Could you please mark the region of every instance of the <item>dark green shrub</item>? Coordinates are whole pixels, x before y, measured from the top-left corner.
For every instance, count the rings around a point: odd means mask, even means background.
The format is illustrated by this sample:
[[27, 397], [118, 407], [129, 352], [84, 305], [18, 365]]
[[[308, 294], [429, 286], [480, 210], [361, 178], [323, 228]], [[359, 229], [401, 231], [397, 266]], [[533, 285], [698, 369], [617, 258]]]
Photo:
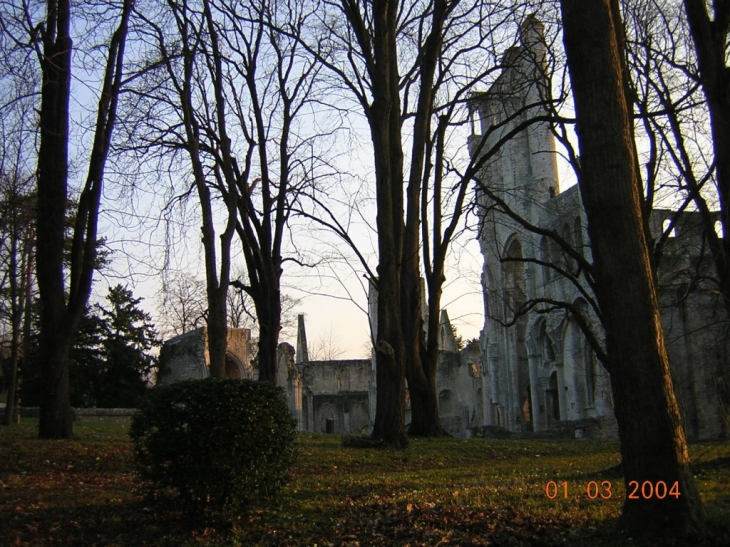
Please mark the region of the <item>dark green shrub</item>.
[[286, 481], [288, 470], [295, 460], [295, 427], [282, 390], [270, 384], [243, 380], [206, 379], [185, 381], [154, 388], [145, 398], [131, 425], [130, 433], [135, 445], [135, 456], [138, 473], [155, 497], [175, 497], [189, 514], [206, 520], [215, 519], [233, 521], [252, 504], [259, 504], [272, 498]]

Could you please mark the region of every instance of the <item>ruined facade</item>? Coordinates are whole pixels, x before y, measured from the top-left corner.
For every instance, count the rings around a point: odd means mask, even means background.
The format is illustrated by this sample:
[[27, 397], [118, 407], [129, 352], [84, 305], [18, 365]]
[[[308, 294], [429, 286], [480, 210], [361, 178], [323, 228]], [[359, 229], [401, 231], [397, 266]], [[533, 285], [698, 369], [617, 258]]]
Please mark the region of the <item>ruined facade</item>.
[[[590, 262], [591, 258], [586, 219], [577, 185], [560, 193], [554, 137], [548, 122], [539, 122], [516, 134], [482, 169], [478, 192], [481, 214], [479, 241], [484, 260], [482, 279], [484, 289], [485, 323], [481, 338], [485, 401], [485, 425], [498, 425], [512, 431], [542, 431], [570, 422], [594, 420], [606, 435], [615, 434], [609, 377], [585, 338], [580, 322], [601, 344], [603, 339], [589, 285], [578, 264], [552, 236], [556, 235]], [[659, 260], [658, 280], [662, 319], [676, 391], [689, 439], [710, 438], [727, 433], [727, 393], [724, 389], [728, 359], [725, 313], [710, 288], [696, 279], [712, 267], [702, 258], [703, 241], [700, 223], [694, 212], [681, 214]], [[505, 68], [488, 92], [474, 98], [473, 107], [479, 122], [469, 143], [472, 156], [479, 154], [484, 135], [487, 148], [519, 124], [546, 113], [544, 105], [549, 94], [542, 23], [531, 17], [521, 27], [521, 46], [508, 49], [504, 59]], [[652, 236], [657, 241], [675, 212], [655, 209], [650, 218]], [[505, 214], [507, 207], [514, 215]]]
[[[484, 259], [482, 278], [485, 323], [478, 343], [459, 350], [446, 312], [442, 310], [439, 340], [441, 352], [436, 381], [441, 422], [447, 432], [462, 437], [483, 426], [497, 426], [516, 433], [560, 430], [572, 435], [616, 436], [609, 378], [584, 334], [589, 330], [600, 348], [603, 338], [590, 287], [576, 260], [557, 243], [556, 236], [590, 262], [591, 256], [586, 219], [577, 185], [560, 192], [554, 137], [548, 122], [534, 122], [516, 134], [484, 165], [479, 177], [484, 188], [477, 191], [480, 210], [479, 242]], [[679, 217], [663, 249], [657, 273], [663, 324], [675, 389], [689, 439], [714, 438], [729, 433], [730, 373], [728, 367], [727, 318], [712, 289], [700, 279], [713, 268], [702, 252], [705, 247], [700, 223], [695, 213], [686, 212]], [[308, 356], [304, 316], [300, 316], [296, 351], [289, 343], [279, 345], [278, 384], [286, 389], [290, 409], [301, 431], [356, 434], [369, 429], [375, 418], [375, 364], [373, 359], [312, 361]], [[472, 156], [477, 156], [520, 124], [546, 114], [544, 102], [549, 93], [542, 23], [531, 17], [521, 27], [521, 45], [506, 51], [503, 72], [487, 92], [472, 99], [477, 125], [468, 145]], [[162, 354], [164, 381], [207, 376], [205, 328], [167, 341]], [[229, 331], [230, 376], [253, 379], [256, 375], [250, 363], [250, 333]], [[650, 218], [652, 236], [657, 240], [676, 214], [668, 210], [654, 210]], [[377, 295], [370, 295], [369, 310], [373, 337], [377, 331]]]
[[[280, 385], [285, 385], [283, 370], [287, 370], [287, 392], [293, 414], [299, 417], [299, 428], [303, 431], [356, 435], [368, 431], [375, 418], [375, 368], [373, 359], [326, 360], [322, 361], [309, 360], [306, 342], [304, 316], [299, 315], [296, 356], [289, 344], [280, 344]], [[483, 395], [478, 346], [472, 345], [460, 351], [446, 313], [442, 311], [440, 332], [441, 355], [436, 380], [442, 426], [453, 435], [464, 437], [469, 435], [468, 428], [481, 426], [483, 422]], [[410, 422], [410, 410], [407, 404], [406, 423]], [[371, 294], [370, 307], [375, 306], [375, 297]], [[302, 402], [298, 405], [293, 403], [298, 400]], [[297, 380], [293, 379], [298, 372]]]

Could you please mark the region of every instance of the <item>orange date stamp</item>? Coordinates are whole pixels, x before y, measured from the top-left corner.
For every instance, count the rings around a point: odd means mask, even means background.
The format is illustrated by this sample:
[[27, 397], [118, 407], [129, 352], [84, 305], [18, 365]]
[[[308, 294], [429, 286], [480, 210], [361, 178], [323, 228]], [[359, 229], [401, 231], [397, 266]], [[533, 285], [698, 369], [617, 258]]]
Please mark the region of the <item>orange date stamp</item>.
[[[583, 490], [586, 496], [592, 500], [598, 499], [603, 500], [618, 499], [624, 497], [619, 493], [620, 488], [612, 482], [607, 480], [601, 481], [589, 481], [582, 490], [582, 485], [569, 485], [568, 481], [558, 482], [552, 480], [547, 482], [544, 489], [546, 497], [551, 500], [558, 498], [568, 499], [572, 495], [568, 492], [577, 487], [579, 492]], [[678, 480], [669, 486], [665, 481], [629, 481], [627, 497], [630, 500], [643, 500], [673, 498], [677, 499], [681, 496]]]

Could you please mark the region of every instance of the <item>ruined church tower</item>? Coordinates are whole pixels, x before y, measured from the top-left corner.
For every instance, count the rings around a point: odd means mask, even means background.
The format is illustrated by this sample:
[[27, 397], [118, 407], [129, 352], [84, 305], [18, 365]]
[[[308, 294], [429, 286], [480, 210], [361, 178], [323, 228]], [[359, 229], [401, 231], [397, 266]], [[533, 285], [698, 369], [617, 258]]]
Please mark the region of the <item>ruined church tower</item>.
[[[519, 309], [536, 293], [536, 266], [523, 260], [540, 258], [540, 243], [536, 236], [523, 230], [519, 224], [503, 214], [501, 203], [532, 224], [538, 224], [550, 202], [559, 192], [557, 163], [554, 139], [548, 121], [528, 122], [548, 115], [550, 93], [543, 25], [535, 16], [530, 16], [520, 25], [520, 44], [507, 50], [503, 57], [503, 71], [487, 92], [475, 97], [472, 108], [477, 117], [477, 133], [470, 138], [469, 145], [471, 156], [484, 154], [512, 132], [516, 132], [484, 166], [480, 174], [481, 187], [477, 190], [481, 216], [479, 242], [485, 262], [482, 277], [485, 302], [485, 326], [482, 332], [482, 344], [486, 422], [513, 430], [540, 429], [547, 425], [541, 393], [544, 389], [538, 377], [537, 362], [527, 352], [527, 316], [517, 317]], [[516, 323], [512, 328], [501, 327], [510, 322]]]

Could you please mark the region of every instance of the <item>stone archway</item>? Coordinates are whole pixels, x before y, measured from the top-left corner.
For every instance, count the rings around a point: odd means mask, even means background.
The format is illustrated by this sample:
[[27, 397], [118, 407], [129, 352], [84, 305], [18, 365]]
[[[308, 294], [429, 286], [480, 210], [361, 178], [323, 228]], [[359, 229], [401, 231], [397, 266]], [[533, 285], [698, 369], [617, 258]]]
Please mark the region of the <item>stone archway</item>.
[[225, 378], [242, 379], [246, 378], [245, 370], [240, 360], [236, 356], [229, 352], [226, 353], [224, 376]]

